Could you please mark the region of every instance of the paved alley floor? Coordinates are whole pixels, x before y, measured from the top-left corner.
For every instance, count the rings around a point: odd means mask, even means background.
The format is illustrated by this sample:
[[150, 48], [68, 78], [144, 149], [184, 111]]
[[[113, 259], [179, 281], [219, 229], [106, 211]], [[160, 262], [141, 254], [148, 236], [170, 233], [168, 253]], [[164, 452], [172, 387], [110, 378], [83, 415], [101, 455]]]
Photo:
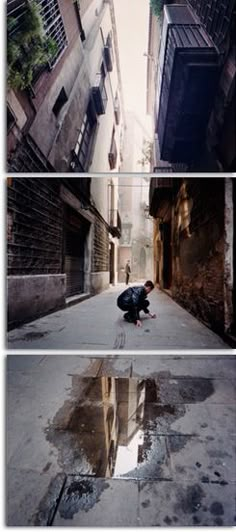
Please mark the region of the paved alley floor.
[[235, 449], [236, 357], [227, 355], [136, 355], [89, 356], [85, 355], [8, 355], [7, 360], [7, 524], [11, 526], [129, 526], [233, 526], [236, 521], [235, 503], [236, 469]]
[[156, 289], [148, 296], [150, 303], [150, 310], [158, 315], [156, 319], [149, 319], [141, 312], [142, 327], [138, 328], [124, 321], [123, 314], [116, 305], [117, 296], [123, 291], [125, 285], [117, 285], [83, 302], [41, 318], [23, 326], [8, 332], [8, 349], [59, 349], [98, 350], [102, 351], [114, 349], [139, 350], [172, 349], [224, 349], [229, 347], [221, 338], [205, 326], [175, 302], [166, 294]]

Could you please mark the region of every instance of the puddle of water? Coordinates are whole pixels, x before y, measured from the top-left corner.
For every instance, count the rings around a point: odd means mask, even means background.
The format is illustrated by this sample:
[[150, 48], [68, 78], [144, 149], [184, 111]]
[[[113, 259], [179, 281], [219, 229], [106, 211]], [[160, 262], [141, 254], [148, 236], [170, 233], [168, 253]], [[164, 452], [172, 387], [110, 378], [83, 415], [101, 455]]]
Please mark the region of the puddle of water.
[[214, 389], [212, 383], [207, 379], [178, 379], [172, 380], [103, 377], [99, 378], [81, 378], [76, 375], [71, 375], [72, 379], [71, 396], [57, 413], [52, 422], [46, 429], [47, 438], [58, 450], [59, 462], [64, 471], [71, 474], [90, 475], [100, 477], [156, 478], [170, 480], [169, 453], [166, 443], [165, 432], [171, 434], [172, 446], [176, 453], [185, 445], [187, 436], [180, 438], [171, 429], [172, 423], [185, 414], [184, 400], [195, 402], [203, 400], [212, 393]]

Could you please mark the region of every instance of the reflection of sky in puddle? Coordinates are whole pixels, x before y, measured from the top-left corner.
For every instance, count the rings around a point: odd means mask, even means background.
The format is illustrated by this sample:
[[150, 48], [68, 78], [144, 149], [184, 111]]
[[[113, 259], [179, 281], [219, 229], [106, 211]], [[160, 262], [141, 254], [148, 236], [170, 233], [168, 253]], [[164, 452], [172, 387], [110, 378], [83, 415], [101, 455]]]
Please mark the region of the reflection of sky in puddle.
[[143, 445], [144, 440], [143, 436], [143, 431], [139, 430], [137, 432], [127, 446], [120, 446], [118, 444], [116, 460], [114, 472], [114, 476], [123, 475], [136, 468], [138, 464], [138, 450], [139, 446]]

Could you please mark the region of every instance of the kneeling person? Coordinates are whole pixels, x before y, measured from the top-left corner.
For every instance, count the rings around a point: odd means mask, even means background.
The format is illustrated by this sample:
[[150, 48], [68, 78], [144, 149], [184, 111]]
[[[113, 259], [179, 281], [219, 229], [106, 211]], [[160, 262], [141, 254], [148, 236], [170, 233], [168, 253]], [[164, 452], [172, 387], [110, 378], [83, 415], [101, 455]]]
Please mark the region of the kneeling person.
[[136, 325], [140, 328], [141, 324], [139, 313], [142, 309], [146, 315], [147, 313], [150, 318], [156, 318], [156, 315], [151, 313], [148, 309], [150, 302], [146, 299], [148, 294], [154, 289], [154, 285], [152, 281], [149, 280], [145, 282], [144, 286], [138, 286], [130, 287], [121, 293], [117, 300], [117, 304], [120, 309], [127, 312], [124, 315], [125, 320]]

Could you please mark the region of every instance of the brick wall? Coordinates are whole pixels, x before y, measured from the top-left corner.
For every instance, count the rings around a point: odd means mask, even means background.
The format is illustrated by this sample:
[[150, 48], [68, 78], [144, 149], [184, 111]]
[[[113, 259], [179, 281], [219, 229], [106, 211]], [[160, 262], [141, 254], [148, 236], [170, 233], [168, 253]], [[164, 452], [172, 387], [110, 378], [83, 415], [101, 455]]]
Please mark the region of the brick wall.
[[60, 184], [58, 179], [40, 178], [13, 178], [8, 181], [7, 195], [8, 199], [7, 234], [8, 240], [8, 275], [56, 274], [61, 273], [62, 247], [62, 238], [63, 218], [62, 203], [59, 194], [59, 190]]
[[175, 211], [173, 233], [173, 295], [174, 299], [197, 317], [219, 332], [223, 332], [224, 316], [224, 179], [207, 179], [188, 179], [186, 187], [182, 186], [175, 199]]
[[109, 270], [109, 240], [108, 229], [104, 221], [100, 217], [96, 216], [96, 219], [94, 225], [94, 243], [93, 247], [92, 268], [92, 272], [104, 272]]

